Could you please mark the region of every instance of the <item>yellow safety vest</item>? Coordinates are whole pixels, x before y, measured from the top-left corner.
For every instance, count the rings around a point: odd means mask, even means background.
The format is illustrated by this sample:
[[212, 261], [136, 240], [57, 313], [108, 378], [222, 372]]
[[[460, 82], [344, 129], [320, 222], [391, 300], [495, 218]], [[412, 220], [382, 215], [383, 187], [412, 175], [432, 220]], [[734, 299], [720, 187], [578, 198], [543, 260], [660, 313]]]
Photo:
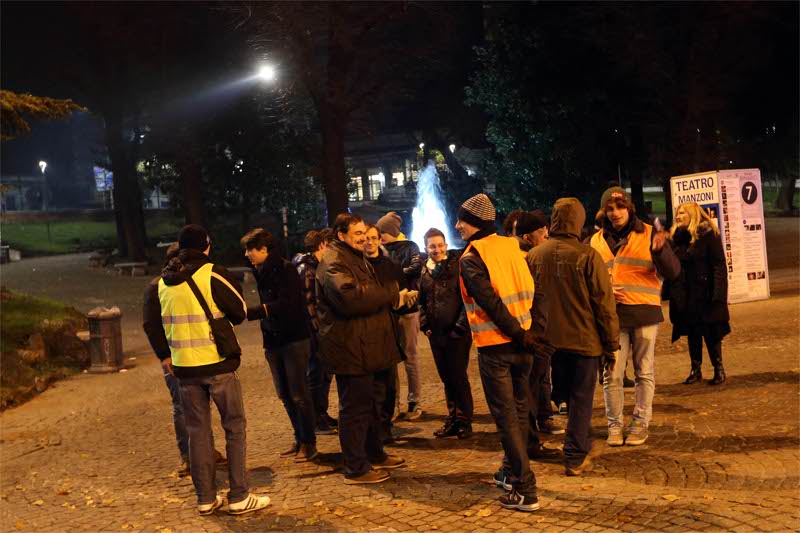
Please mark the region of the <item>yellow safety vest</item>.
[[[534, 282], [527, 264], [520, 252], [518, 241], [513, 238], [492, 235], [470, 243], [461, 258], [465, 257], [471, 248], [475, 248], [486, 265], [492, 286], [509, 311], [518, 321], [523, 329], [528, 330], [532, 324], [531, 311], [534, 294]], [[472, 334], [474, 344], [478, 347], [482, 347], [509, 343], [512, 339], [504, 334], [467, 292], [462, 278], [459, 277], [461, 293]]]
[[661, 305], [661, 281], [657, 274], [650, 249], [651, 245], [652, 226], [643, 222], [645, 232], [639, 233], [631, 231], [628, 236], [628, 242], [619, 249], [615, 257], [603, 235], [603, 230], [598, 231], [591, 239], [591, 246], [599, 252], [609, 271], [613, 284], [622, 288], [621, 299], [616, 303], [632, 305]]
[[[222, 361], [212, 336], [209, 322], [200, 304], [189, 286], [186, 282], [173, 286], [167, 286], [161, 278], [158, 285], [158, 293], [161, 306], [162, 322], [170, 348], [173, 366], [192, 367], [210, 365]], [[213, 264], [207, 263], [198, 269], [192, 276], [214, 317], [219, 318], [223, 316], [213, 299], [211, 291], [211, 283]]]

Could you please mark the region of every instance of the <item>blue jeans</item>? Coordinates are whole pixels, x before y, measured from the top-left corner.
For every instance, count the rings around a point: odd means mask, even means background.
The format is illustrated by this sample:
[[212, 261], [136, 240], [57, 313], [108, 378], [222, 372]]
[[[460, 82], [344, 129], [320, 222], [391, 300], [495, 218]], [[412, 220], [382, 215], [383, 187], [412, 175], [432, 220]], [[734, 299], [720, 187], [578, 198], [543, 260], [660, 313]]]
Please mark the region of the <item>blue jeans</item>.
[[310, 349], [309, 340], [305, 339], [278, 347], [269, 347], [265, 349], [265, 354], [271, 373], [276, 392], [279, 398], [283, 403], [294, 430], [295, 440], [300, 443], [311, 444], [316, 443], [315, 426], [316, 418], [307, 379], [308, 364]]
[[183, 408], [181, 401], [180, 385], [178, 379], [172, 375], [168, 373], [164, 375], [165, 382], [169, 390], [171, 396], [173, 409], [173, 422], [178, 449], [182, 460], [188, 460], [189, 454], [189, 436], [186, 427]]
[[647, 427], [652, 417], [652, 405], [655, 387], [654, 372], [654, 353], [658, 324], [634, 328], [620, 328], [620, 349], [617, 353], [617, 358], [613, 372], [604, 371], [603, 378], [603, 385], [608, 427], [623, 427], [623, 413], [624, 399], [623, 380], [627, 361], [631, 359], [634, 367], [635, 385], [635, 405], [633, 413], [633, 423]]
[[213, 376], [184, 378], [179, 379], [185, 419], [189, 437], [190, 470], [199, 505], [209, 504], [215, 501], [217, 493], [213, 434], [211, 424], [210, 400], [214, 401], [220, 414], [223, 427], [225, 431], [230, 490], [228, 497], [229, 503], [238, 503], [248, 497], [249, 489], [246, 477], [246, 422], [240, 382], [236, 371]]

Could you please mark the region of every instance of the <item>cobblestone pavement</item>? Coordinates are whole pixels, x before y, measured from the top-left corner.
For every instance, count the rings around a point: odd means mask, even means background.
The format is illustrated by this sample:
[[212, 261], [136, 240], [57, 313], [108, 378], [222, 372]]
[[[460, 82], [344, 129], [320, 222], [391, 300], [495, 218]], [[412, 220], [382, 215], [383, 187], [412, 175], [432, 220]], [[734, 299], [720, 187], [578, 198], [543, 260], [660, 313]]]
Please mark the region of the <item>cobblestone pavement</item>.
[[[84, 293], [112, 290], [127, 312], [125, 341], [128, 354], [136, 358], [128, 372], [109, 375], [83, 375], [59, 383], [31, 402], [0, 415], [0, 527], [4, 531], [212, 531], [317, 530], [450, 531], [543, 529], [548, 530], [786, 531], [800, 529], [800, 302], [796, 282], [796, 263], [770, 301], [731, 306], [733, 332], [722, 344], [729, 383], [720, 387], [680, 385], [690, 366], [685, 339], [670, 345], [668, 323], [660, 329], [657, 348], [656, 393], [650, 439], [641, 447], [606, 448], [602, 393], [597, 390], [593, 422], [595, 470], [579, 478], [566, 478], [561, 466], [532, 462], [539, 486], [541, 509], [531, 514], [502, 510], [496, 501], [501, 492], [489, 482], [501, 456], [499, 441], [484, 400], [474, 358], [470, 370], [476, 403], [475, 437], [466, 441], [432, 439], [445, 411], [442, 391], [426, 341], [421, 339], [426, 414], [418, 421], [397, 424], [401, 442], [389, 450], [406, 458], [409, 466], [393, 471], [390, 482], [364, 487], [344, 485], [334, 466], [339, 459], [337, 436], [320, 436], [318, 444], [325, 463], [298, 465], [277, 455], [291, 444], [290, 425], [270, 381], [256, 323], [239, 327], [244, 351], [241, 373], [248, 419], [248, 462], [252, 487], [271, 496], [273, 504], [265, 511], [236, 518], [221, 514], [205, 518], [197, 516], [191, 480], [179, 479], [169, 398], [159, 367], [138, 330], [138, 315], [133, 312], [141, 296], [142, 278], [131, 281], [96, 272], [89, 288], [50, 289], [72, 291], [77, 302], [93, 297]], [[4, 268], [4, 284], [30, 290], [37, 280]], [[42, 264], [54, 274], [56, 258], [22, 262], [26, 269]], [[217, 417], [214, 430], [220, 447], [225, 440]], [[626, 417], [632, 411], [632, 392], [626, 391]], [[563, 435], [544, 439], [551, 447], [560, 445]], [[219, 471], [221, 486], [225, 488], [226, 473]]]

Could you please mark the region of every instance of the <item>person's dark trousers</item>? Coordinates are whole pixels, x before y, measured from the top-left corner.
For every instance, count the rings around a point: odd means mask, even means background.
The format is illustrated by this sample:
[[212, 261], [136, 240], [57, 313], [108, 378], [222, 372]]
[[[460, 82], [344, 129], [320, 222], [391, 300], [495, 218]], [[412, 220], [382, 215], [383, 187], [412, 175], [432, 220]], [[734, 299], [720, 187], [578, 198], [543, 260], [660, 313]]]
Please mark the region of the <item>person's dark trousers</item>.
[[448, 419], [465, 423], [472, 423], [474, 407], [472, 394], [468, 374], [469, 355], [472, 342], [471, 335], [453, 338], [448, 335], [440, 335], [432, 334], [429, 338], [431, 348], [438, 373], [443, 383], [448, 412]]
[[315, 412], [317, 426], [321, 421], [321, 417], [326, 414], [329, 407], [329, 397], [332, 380], [332, 375], [325, 367], [319, 359], [317, 354], [318, 348], [318, 342], [315, 333], [312, 333], [310, 341], [310, 352], [307, 377], [308, 377], [308, 384]]
[[189, 436], [186, 427], [182, 402], [181, 400], [180, 385], [177, 378], [168, 373], [163, 376], [171, 396], [173, 409], [173, 421], [177, 445], [182, 460], [187, 460], [189, 457]]
[[689, 351], [691, 359], [692, 369], [696, 368], [700, 369], [702, 364], [702, 350], [703, 340], [705, 340], [706, 348], [708, 352], [709, 359], [715, 368], [722, 363], [722, 349], [721, 351], [722, 338], [715, 341], [708, 338], [701, 334], [689, 334], [688, 339]]
[[309, 389], [307, 385], [307, 374], [309, 354], [309, 340], [304, 340], [293, 342], [280, 347], [269, 347], [264, 350], [269, 365], [277, 395], [283, 403], [292, 425], [296, 441], [305, 444], [316, 444], [315, 425], [316, 419]]
[[591, 438], [590, 433], [594, 391], [597, 384], [597, 375], [601, 357], [589, 357], [567, 352], [558, 351], [553, 355], [552, 364], [553, 380], [562, 384], [568, 396], [569, 412], [564, 445], [565, 465], [571, 467], [576, 467], [580, 465], [591, 450]]
[[371, 462], [383, 462], [387, 456], [384, 451], [381, 435], [381, 412], [391, 378], [391, 368], [373, 374], [361, 375], [336, 375], [339, 401], [339, 438], [343, 457], [345, 477], [350, 478], [358, 477], [372, 470]]
[[548, 358], [548, 366], [540, 385], [538, 397], [537, 412], [536, 417], [538, 422], [543, 422], [552, 418], [554, 414], [552, 408], [552, 390], [550, 361]]
[[497, 426], [505, 456], [503, 468], [510, 472], [514, 489], [523, 494], [536, 495], [536, 478], [531, 470], [527, 450], [527, 436], [529, 432], [529, 381], [534, 357], [529, 354], [519, 351], [515, 345], [509, 344], [502, 347], [494, 347], [486, 351], [479, 350], [478, 360], [481, 379], [488, 406]]
[[394, 437], [392, 431], [393, 425], [392, 421], [395, 411], [399, 384], [398, 365], [394, 365], [389, 371], [389, 376], [386, 388], [385, 396], [380, 404], [381, 436], [383, 442]]
[[236, 371], [213, 376], [203, 377], [179, 378], [182, 403], [189, 441], [190, 472], [197, 496], [199, 505], [209, 504], [215, 501], [217, 493], [213, 434], [211, 424], [210, 400], [213, 400], [221, 416], [222, 426], [225, 430], [230, 490], [228, 497], [229, 503], [236, 503], [248, 498], [249, 490], [246, 477], [246, 421], [239, 377]]
[[[540, 403], [542, 400], [542, 390], [544, 387], [544, 380], [549, 377], [550, 369], [550, 358], [544, 355], [538, 354], [532, 357], [533, 363], [529, 378], [528, 389], [529, 387], [529, 413], [528, 436], [528, 447], [532, 448], [540, 446], [540, 440], [538, 435], [537, 426], [541, 409]], [[549, 404], [549, 393], [546, 398]], [[551, 417], [553, 410], [549, 410]]]

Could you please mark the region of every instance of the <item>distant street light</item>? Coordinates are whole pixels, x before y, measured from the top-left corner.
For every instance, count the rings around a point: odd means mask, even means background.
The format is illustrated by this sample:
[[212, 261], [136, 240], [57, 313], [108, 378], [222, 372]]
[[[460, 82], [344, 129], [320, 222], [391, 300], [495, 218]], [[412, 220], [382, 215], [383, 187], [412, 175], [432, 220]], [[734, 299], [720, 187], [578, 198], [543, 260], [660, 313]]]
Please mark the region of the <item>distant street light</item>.
[[424, 143], [420, 143], [419, 146], [420, 149], [424, 149], [425, 144]]
[[275, 67], [271, 65], [264, 65], [259, 69], [258, 76], [263, 81], [267, 82], [271, 82], [275, 81], [277, 73]]
[[43, 161], [39, 161], [39, 163], [38, 164], [41, 170], [42, 174], [44, 174], [47, 166], [47, 162]]
[[[47, 162], [41, 159], [38, 164], [39, 167], [43, 176], [42, 195], [42, 210], [45, 211], [48, 209], [48, 195], [47, 180], [45, 171], [47, 166]], [[47, 227], [48, 231], [48, 241], [50, 236], [49, 233], [49, 222]]]
[[450, 144], [449, 146], [449, 150], [453, 153], [455, 152], [456, 146], [455, 144]]

